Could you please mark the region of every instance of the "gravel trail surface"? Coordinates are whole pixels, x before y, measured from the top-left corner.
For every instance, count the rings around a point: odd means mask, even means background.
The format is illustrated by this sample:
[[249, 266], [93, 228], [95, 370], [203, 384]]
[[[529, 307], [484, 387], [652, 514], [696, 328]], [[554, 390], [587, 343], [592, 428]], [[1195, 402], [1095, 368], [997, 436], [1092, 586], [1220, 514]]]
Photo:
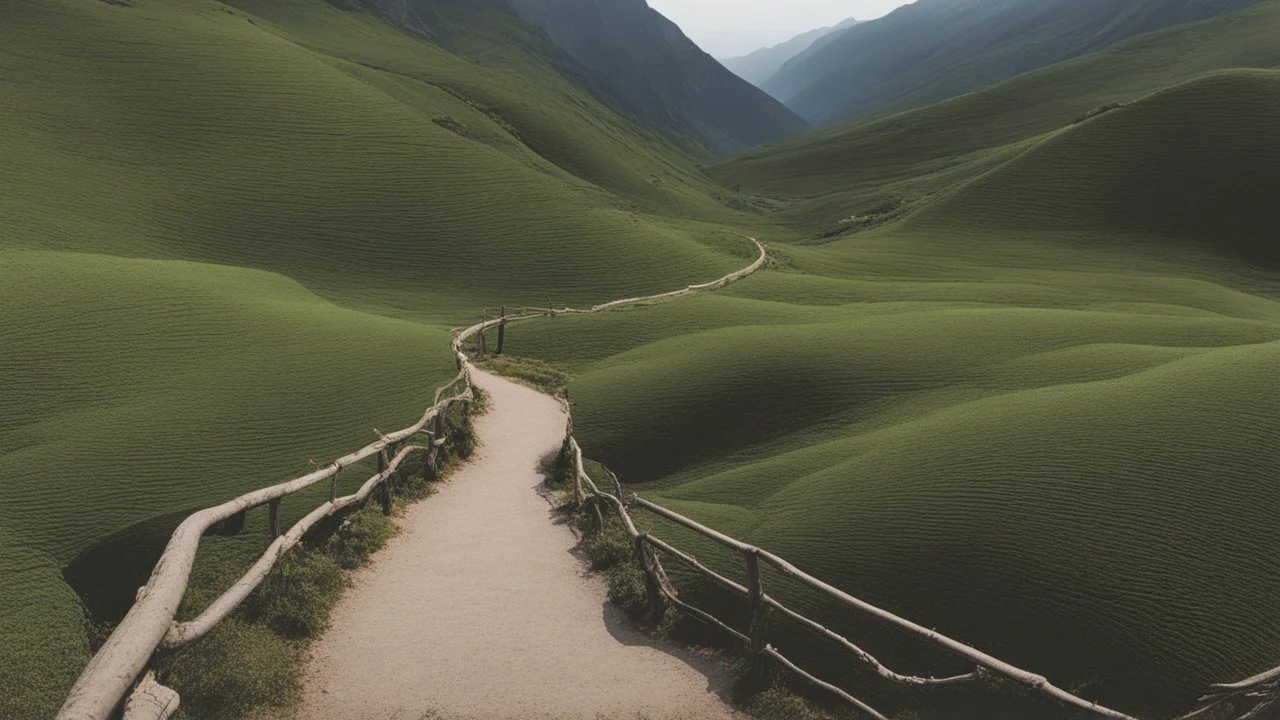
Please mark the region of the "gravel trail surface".
[[736, 718], [719, 695], [727, 690], [728, 676], [711, 661], [656, 643], [635, 630], [606, 599], [602, 581], [586, 574], [572, 531], [557, 519], [548, 500], [539, 491], [538, 459], [560, 448], [567, 420], [555, 399], [476, 369], [473, 382], [488, 395], [489, 411], [476, 421], [481, 447], [431, 498], [412, 507], [400, 521], [401, 532], [360, 571], [334, 611], [328, 631], [311, 647], [299, 716], [304, 720], [464, 720], [640, 718], [651, 720]]

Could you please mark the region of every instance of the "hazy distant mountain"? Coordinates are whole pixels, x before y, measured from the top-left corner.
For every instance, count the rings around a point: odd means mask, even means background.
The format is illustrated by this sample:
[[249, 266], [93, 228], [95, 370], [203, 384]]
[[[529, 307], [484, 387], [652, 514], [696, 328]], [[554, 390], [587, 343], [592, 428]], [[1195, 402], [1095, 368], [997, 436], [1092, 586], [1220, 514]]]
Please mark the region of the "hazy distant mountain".
[[777, 45], [756, 50], [748, 55], [721, 60], [722, 64], [739, 76], [757, 86], [761, 86], [772, 77], [791, 59], [808, 50], [820, 40], [859, 24], [858, 20], [850, 18], [834, 26], [825, 27], [809, 31]]
[[919, 0], [880, 19], [863, 23], [792, 59], [762, 87], [815, 125], [825, 125], [875, 113], [921, 106], [953, 97], [1019, 74], [1104, 48], [1131, 36], [1174, 25], [1210, 18], [1253, 4], [1258, 0]]
[[638, 121], [693, 141], [707, 153], [724, 156], [809, 129], [807, 123], [779, 102], [731, 72], [687, 38], [675, 24], [649, 7], [645, 0], [508, 0], [522, 18], [544, 30], [556, 45], [579, 62], [604, 100]]

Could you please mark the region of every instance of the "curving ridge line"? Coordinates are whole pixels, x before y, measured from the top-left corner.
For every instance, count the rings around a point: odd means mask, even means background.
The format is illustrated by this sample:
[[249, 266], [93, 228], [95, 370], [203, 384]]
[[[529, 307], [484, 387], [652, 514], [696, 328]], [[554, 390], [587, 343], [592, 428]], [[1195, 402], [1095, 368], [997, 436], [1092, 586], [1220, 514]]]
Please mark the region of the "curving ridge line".
[[[455, 332], [452, 347], [459, 371], [454, 379], [436, 391], [437, 401], [416, 424], [390, 434], [305, 476], [245, 494], [223, 504], [196, 512], [181, 523], [170, 538], [146, 585], [139, 590], [135, 603], [79, 677], [55, 719], [60, 720], [108, 720], [159, 649], [177, 649], [203, 635], [228, 614], [262, 581], [280, 556], [293, 546], [311, 524], [362, 501], [389, 476], [410, 449], [402, 450], [388, 468], [370, 478], [355, 495], [333, 499], [314, 510], [273, 543], [255, 565], [196, 620], [179, 625], [174, 619], [185, 593], [202, 535], [213, 525], [251, 509], [266, 505], [337, 475], [341, 469], [386, 451], [394, 445], [424, 432], [430, 423], [454, 404], [470, 402], [474, 396], [471, 384], [469, 358], [461, 348], [464, 341], [477, 333], [510, 321], [564, 314], [586, 314], [683, 296], [701, 291], [714, 290], [751, 275], [765, 265], [768, 257], [766, 247], [755, 238], [747, 238], [758, 248], [759, 256], [751, 265], [712, 282], [656, 295], [613, 301], [584, 310], [551, 308], [481, 323]], [[439, 397], [457, 391], [444, 399]]]

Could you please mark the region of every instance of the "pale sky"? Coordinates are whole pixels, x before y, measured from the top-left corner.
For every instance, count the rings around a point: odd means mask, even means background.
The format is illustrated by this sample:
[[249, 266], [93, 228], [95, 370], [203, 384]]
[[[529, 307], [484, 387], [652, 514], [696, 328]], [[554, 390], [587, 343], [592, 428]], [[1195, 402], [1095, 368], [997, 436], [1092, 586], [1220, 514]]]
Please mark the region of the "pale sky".
[[684, 32], [710, 54], [719, 58], [739, 56], [759, 48], [777, 44], [809, 30], [835, 24], [849, 17], [866, 20], [882, 16], [899, 6], [907, 4], [907, 0], [648, 0], [650, 5], [680, 26]]

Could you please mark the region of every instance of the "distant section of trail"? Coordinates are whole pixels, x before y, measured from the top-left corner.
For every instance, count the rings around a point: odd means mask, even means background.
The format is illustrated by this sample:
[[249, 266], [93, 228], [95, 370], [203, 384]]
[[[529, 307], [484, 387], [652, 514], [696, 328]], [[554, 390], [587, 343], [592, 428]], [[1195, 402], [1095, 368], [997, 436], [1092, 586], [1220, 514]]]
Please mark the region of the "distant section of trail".
[[559, 449], [566, 432], [566, 416], [556, 399], [475, 369], [472, 381], [488, 395], [489, 411], [475, 421], [480, 446], [474, 458], [441, 487], [440, 493], [410, 509], [401, 524], [403, 531], [360, 572], [334, 611], [330, 629], [313, 645], [299, 717], [305, 720], [501, 720], [521, 718], [593, 719], [598, 718], [709, 719], [736, 717], [720, 697], [729, 679], [713, 663], [655, 643], [634, 629], [607, 600], [600, 579], [587, 576], [583, 562], [574, 553], [575, 535], [559, 521], [539, 489], [538, 459]]

